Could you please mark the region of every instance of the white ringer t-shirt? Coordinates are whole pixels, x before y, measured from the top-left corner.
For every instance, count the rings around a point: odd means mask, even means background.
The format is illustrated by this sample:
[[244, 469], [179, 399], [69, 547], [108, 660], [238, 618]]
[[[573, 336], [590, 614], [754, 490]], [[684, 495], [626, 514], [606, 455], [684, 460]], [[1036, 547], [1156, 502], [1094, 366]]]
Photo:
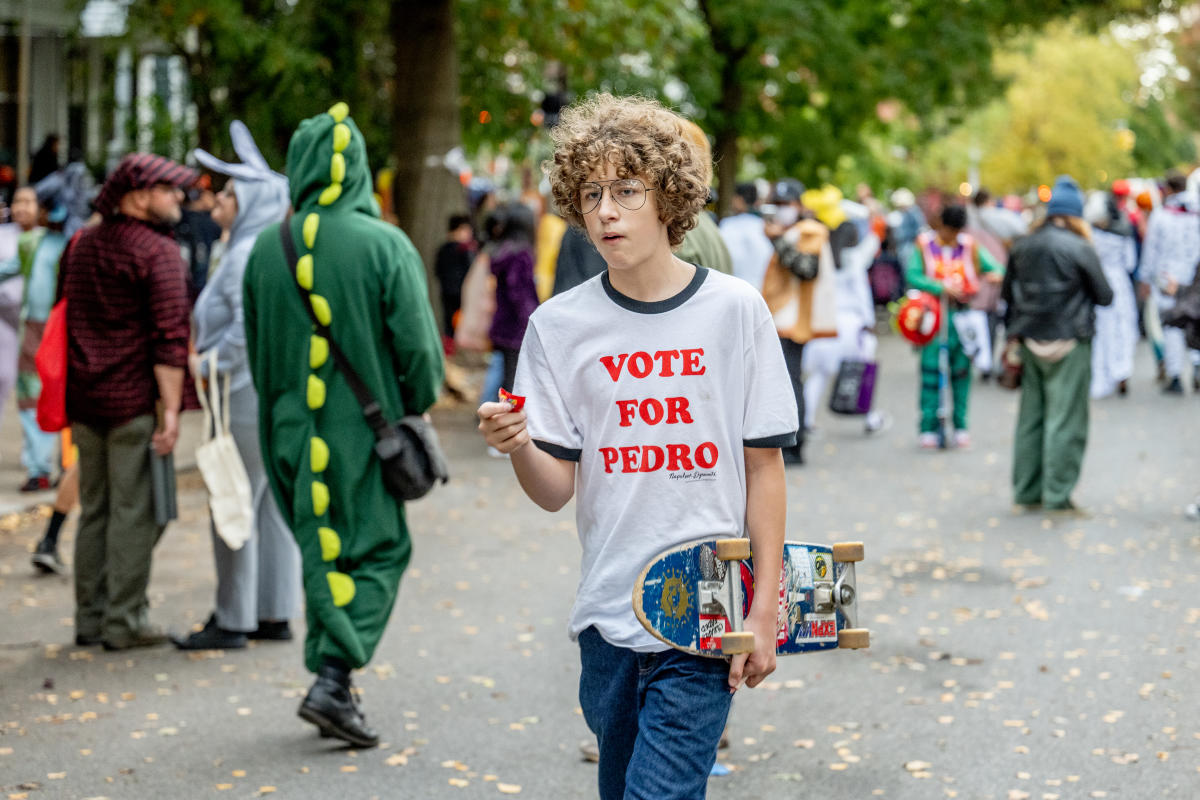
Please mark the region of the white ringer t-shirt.
[[660, 551], [705, 536], [746, 536], [746, 486], [743, 447], [780, 447], [794, 444], [799, 416], [773, 320], [760, 294], [744, 281], [699, 267], [687, 288], [668, 300], [650, 303], [625, 298], [610, 285], [606, 272], [542, 304], [530, 318], [518, 363], [515, 392], [526, 397], [527, 426], [537, 446], [559, 458], [576, 462], [576, 522], [582, 547], [581, 580], [568, 626], [572, 638], [593, 624], [612, 645], [646, 652], [667, 648], [637, 621], [631, 603], [636, 576]]

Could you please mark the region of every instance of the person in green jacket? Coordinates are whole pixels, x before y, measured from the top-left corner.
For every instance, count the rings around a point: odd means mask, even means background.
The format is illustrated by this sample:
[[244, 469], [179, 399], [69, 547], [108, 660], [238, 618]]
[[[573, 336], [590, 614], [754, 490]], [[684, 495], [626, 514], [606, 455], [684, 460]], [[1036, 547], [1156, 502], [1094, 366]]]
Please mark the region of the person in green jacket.
[[[967, 303], [977, 290], [981, 279], [998, 284], [1003, 281], [1003, 268], [964, 231], [967, 224], [967, 213], [962, 205], [948, 205], [943, 209], [934, 231], [920, 234], [911, 253], [906, 272], [908, 287], [938, 296], [948, 295], [948, 315], [941, 322], [948, 337], [950, 383], [953, 397], [953, 444], [959, 448], [969, 447], [968, 416], [971, 359], [964, 349], [954, 318], [968, 308]], [[918, 442], [923, 450], [939, 447], [938, 424], [939, 353], [940, 335], [920, 350], [920, 424]]]
[[411, 549], [403, 505], [386, 491], [374, 436], [349, 385], [331, 357], [329, 340], [316, 333], [297, 285], [308, 290], [313, 313], [328, 328], [390, 420], [424, 412], [434, 403], [443, 378], [442, 344], [429, 302], [422, 259], [403, 231], [381, 220], [373, 197], [364, 141], [343, 103], [301, 123], [288, 147], [287, 164], [293, 213], [284, 221], [299, 258], [293, 269], [285, 258], [278, 224], [260, 234], [249, 257], [243, 285], [247, 351], [260, 403], [260, 440], [271, 489], [300, 547], [307, 609], [306, 667], [318, 676], [297, 713], [328, 735], [363, 747], [379, 741], [352, 698], [349, 672], [368, 664], [386, 626]]

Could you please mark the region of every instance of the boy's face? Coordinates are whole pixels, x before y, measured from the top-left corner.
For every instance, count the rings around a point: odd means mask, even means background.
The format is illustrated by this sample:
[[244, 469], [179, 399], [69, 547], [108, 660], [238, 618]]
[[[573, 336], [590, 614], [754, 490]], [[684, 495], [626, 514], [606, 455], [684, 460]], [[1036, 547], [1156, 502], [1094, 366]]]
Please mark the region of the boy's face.
[[[622, 200], [619, 204], [613, 197], [612, 190], [621, 179], [614, 164], [606, 164], [603, 170], [593, 170], [587, 180], [602, 186], [599, 204], [583, 216], [589, 238], [605, 260], [610, 270], [624, 270], [637, 268], [670, 251], [667, 227], [659, 218], [656, 197], [656, 188], [646, 176], [636, 175], [628, 176], [640, 181], [646, 188], [644, 204], [633, 210], [625, 206], [636, 205], [640, 198], [631, 203], [629, 195], [636, 194], [622, 189]], [[595, 186], [583, 185], [581, 192], [588, 190], [595, 191]]]
[[38, 206], [36, 193], [32, 188], [24, 187], [17, 190], [12, 200], [11, 209], [11, 220], [16, 223], [24, 230], [30, 230], [38, 224]]

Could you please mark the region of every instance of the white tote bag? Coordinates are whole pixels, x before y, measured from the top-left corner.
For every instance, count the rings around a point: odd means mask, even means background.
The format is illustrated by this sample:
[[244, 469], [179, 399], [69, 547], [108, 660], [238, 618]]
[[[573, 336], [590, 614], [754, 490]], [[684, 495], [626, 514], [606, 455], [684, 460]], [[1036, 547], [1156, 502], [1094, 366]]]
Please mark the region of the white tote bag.
[[[206, 399], [201, 376], [196, 376], [197, 390], [204, 412], [204, 439], [195, 452], [197, 463], [210, 494], [209, 506], [215, 530], [230, 549], [239, 550], [252, 534], [253, 510], [249, 478], [229, 428], [229, 408], [231, 376], [219, 374], [217, 367], [217, 354], [215, 349], [201, 356], [201, 361], [207, 361], [209, 378]], [[219, 394], [218, 387], [223, 381], [223, 393]]]

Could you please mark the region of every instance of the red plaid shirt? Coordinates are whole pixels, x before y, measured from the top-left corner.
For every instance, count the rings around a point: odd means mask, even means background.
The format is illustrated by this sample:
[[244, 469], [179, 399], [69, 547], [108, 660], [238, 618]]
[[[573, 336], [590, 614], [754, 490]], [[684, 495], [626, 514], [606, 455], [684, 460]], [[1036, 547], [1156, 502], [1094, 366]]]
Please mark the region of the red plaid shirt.
[[167, 229], [119, 215], [80, 233], [64, 253], [60, 266], [60, 296], [67, 300], [68, 355], [67, 411], [69, 419], [93, 425], [118, 425], [154, 411], [159, 389], [153, 371], [155, 364], [187, 368], [190, 314], [184, 266], [179, 248]]

